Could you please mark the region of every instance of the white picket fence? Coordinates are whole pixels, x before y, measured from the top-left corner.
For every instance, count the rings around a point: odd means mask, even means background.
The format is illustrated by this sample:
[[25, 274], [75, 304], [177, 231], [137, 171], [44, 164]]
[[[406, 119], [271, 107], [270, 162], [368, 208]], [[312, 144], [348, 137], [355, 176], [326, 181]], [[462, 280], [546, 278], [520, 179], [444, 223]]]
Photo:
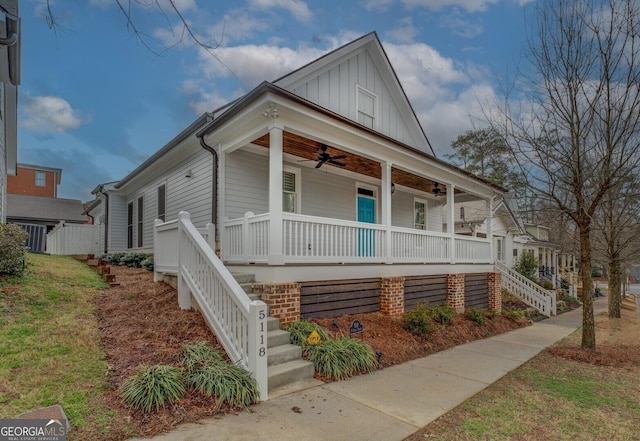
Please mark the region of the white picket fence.
[[100, 225], [78, 224], [68, 224], [62, 221], [47, 234], [46, 241], [46, 252], [53, 255], [67, 255], [100, 254]]
[[[178, 278], [178, 304], [183, 309], [190, 309], [193, 297], [204, 318], [232, 360], [240, 363], [253, 374], [258, 384], [261, 400], [266, 401], [268, 397], [267, 358], [267, 305], [261, 301], [252, 301], [217, 256], [210, 244], [215, 242], [214, 226], [210, 223], [206, 229], [200, 231], [191, 223], [189, 213], [181, 211], [177, 220], [164, 223], [156, 219], [154, 226], [154, 280], [161, 280], [162, 273], [176, 274]], [[208, 236], [206, 241], [202, 234]]]

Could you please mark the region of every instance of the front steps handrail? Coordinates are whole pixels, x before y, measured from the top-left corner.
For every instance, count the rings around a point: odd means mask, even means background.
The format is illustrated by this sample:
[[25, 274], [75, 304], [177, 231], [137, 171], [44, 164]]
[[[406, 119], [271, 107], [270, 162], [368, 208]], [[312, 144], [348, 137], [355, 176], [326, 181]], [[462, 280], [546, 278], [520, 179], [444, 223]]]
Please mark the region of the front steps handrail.
[[501, 273], [502, 287], [521, 300], [528, 305], [536, 309], [542, 314], [548, 317], [556, 314], [556, 298], [555, 293], [544, 289], [517, 272], [511, 269], [501, 262], [495, 261], [495, 268]]
[[[184, 211], [178, 215], [177, 253], [178, 298], [179, 306], [183, 309], [190, 309], [193, 298], [207, 323], [211, 328], [233, 362], [239, 362], [253, 374], [258, 384], [261, 400], [265, 402], [268, 398], [267, 356], [267, 322], [268, 312], [267, 305], [259, 300], [252, 301], [215, 253], [211, 247], [191, 222], [189, 213]], [[162, 221], [156, 221], [156, 228], [162, 227]], [[158, 249], [163, 249], [162, 244], [153, 244]], [[162, 237], [156, 234], [156, 239]]]

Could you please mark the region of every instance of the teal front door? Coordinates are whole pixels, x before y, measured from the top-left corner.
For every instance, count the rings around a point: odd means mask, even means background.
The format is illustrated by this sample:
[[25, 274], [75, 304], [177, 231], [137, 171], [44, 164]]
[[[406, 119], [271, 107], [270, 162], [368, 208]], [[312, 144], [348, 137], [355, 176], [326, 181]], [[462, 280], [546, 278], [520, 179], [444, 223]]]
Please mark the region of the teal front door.
[[[367, 257], [375, 256], [375, 229], [360, 228], [358, 232], [358, 256]], [[358, 196], [357, 200], [358, 210], [358, 222], [375, 223], [375, 199], [366, 197]]]

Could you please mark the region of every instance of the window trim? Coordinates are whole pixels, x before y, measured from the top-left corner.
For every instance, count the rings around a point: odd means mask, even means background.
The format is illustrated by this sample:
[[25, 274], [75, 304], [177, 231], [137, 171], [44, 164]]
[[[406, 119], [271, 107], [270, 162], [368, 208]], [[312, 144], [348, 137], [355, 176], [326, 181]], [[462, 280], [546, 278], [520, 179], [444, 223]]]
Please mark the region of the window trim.
[[[166, 222], [166, 204], [167, 198], [166, 183], [161, 183], [163, 184], [158, 185], [156, 194], [157, 198], [157, 216], [156, 218]], [[160, 192], [161, 188], [163, 190], [162, 207], [162, 212], [160, 211], [161, 205], [161, 197]]]
[[[35, 173], [35, 186], [38, 187], [46, 187], [46, 171], [36, 170]], [[39, 183], [40, 181], [39, 177], [42, 177], [42, 184]]]
[[143, 247], [144, 242], [143, 237], [144, 239], [144, 196], [139, 196], [137, 199], [137, 247], [139, 248]]
[[[377, 129], [378, 101], [378, 96], [374, 93], [359, 84], [356, 84], [356, 122], [370, 128], [375, 130]], [[361, 94], [367, 95], [373, 99], [373, 115], [369, 115], [367, 112], [361, 111], [360, 102], [360, 98]], [[361, 113], [372, 119], [372, 123], [371, 127], [365, 124], [360, 121], [360, 115]]]
[[[301, 169], [292, 166], [284, 165], [283, 168], [283, 173], [290, 173], [294, 175], [295, 183], [295, 192], [286, 192], [295, 194], [295, 210], [291, 213], [301, 214], [301, 189], [302, 185], [301, 178]], [[285, 193], [284, 186], [284, 175], [283, 178], [283, 186], [282, 190], [283, 198]], [[284, 210], [284, 203], [283, 206], [283, 212], [290, 212]]]
[[127, 248], [129, 249], [133, 248], [133, 215], [134, 211], [133, 206], [133, 200], [127, 204]]
[[[413, 216], [412, 222], [413, 224], [413, 228], [419, 230], [424, 231], [428, 231], [428, 206], [429, 208], [428, 200], [422, 198], [414, 197], [413, 200], [413, 208], [412, 212]], [[416, 222], [416, 203], [420, 203], [424, 205], [424, 224], [422, 229], [418, 228]]]
[[506, 242], [504, 237], [496, 237], [496, 259], [500, 262], [505, 262], [506, 260], [506, 253], [505, 246]]

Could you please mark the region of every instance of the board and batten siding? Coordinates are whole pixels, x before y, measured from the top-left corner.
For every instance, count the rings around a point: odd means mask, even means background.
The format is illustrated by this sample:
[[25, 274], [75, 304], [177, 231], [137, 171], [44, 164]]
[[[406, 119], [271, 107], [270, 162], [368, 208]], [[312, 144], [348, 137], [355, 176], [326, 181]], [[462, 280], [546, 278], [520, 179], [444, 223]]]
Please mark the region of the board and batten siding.
[[293, 93], [357, 122], [357, 110], [356, 106], [357, 84], [377, 96], [376, 122], [374, 129], [401, 142], [414, 146], [417, 144], [403, 119], [401, 114], [374, 62], [368, 52], [362, 51], [356, 55], [330, 68], [319, 75], [289, 89]]

